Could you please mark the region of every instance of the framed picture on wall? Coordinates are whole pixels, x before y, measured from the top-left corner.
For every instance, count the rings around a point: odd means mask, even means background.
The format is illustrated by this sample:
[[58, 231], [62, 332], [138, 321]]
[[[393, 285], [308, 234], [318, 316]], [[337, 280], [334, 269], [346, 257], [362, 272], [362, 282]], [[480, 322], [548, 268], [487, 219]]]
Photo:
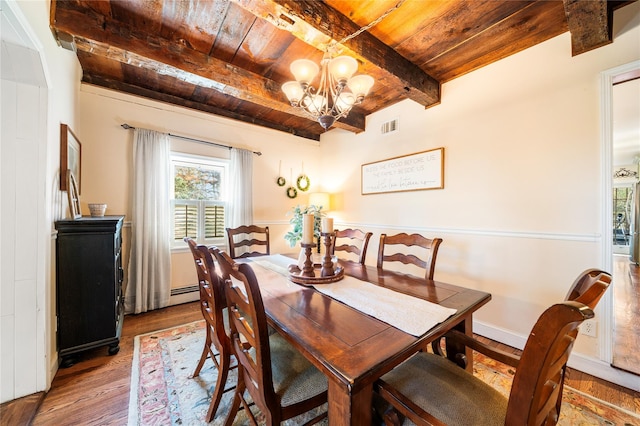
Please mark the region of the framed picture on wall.
[[69, 183], [68, 170], [70, 170], [74, 177], [77, 183], [77, 191], [80, 195], [81, 187], [81, 144], [79, 140], [68, 125], [61, 123], [60, 132], [60, 191], [69, 191], [68, 181]]

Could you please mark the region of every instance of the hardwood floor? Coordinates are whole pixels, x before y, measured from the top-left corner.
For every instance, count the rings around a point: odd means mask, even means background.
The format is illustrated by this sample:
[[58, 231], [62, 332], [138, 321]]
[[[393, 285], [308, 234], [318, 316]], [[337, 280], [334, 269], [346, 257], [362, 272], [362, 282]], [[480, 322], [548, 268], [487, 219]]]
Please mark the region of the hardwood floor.
[[[131, 366], [133, 354], [134, 336], [201, 319], [202, 315], [197, 301], [158, 310], [143, 314], [126, 316], [124, 321], [119, 354], [112, 356], [107, 355], [107, 346], [85, 352], [76, 364], [66, 369], [59, 369], [49, 390], [32, 421], [32, 425], [127, 425]], [[1, 425], [5, 425], [3, 413]], [[18, 407], [19, 412], [26, 409]], [[5, 423], [13, 426], [17, 423]]]
[[613, 264], [614, 308], [615, 321], [614, 332], [613, 357], [612, 366], [640, 375], [640, 331], [637, 326], [640, 315], [640, 268], [629, 260], [629, 255], [615, 255]]
[[[78, 363], [69, 368], [59, 370], [52, 384], [50, 391], [45, 396], [32, 421], [21, 419], [31, 419], [26, 413], [35, 409], [32, 398], [24, 398], [4, 404], [0, 408], [0, 424], [13, 426], [30, 425], [127, 425], [131, 366], [133, 354], [133, 339], [137, 335], [201, 319], [201, 315], [197, 301], [138, 315], [125, 316], [120, 352], [114, 356], [108, 356], [106, 347], [86, 352], [80, 359]], [[567, 385], [630, 411], [640, 414], [640, 394], [577, 371], [569, 371], [566, 381]], [[496, 343], [500, 348], [518, 353], [515, 349]]]

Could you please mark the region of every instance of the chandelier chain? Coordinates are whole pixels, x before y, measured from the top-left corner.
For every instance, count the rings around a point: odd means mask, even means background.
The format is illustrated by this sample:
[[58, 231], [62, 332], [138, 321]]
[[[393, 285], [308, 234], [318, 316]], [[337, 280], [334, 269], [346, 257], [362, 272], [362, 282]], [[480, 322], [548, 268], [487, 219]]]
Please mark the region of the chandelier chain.
[[376, 19], [370, 23], [362, 27], [355, 32], [345, 37], [339, 41], [331, 43], [330, 47], [335, 47], [335, 45], [342, 44], [359, 35], [363, 32], [368, 30], [379, 23], [391, 13], [399, 8], [406, 0], [400, 0], [396, 5], [389, 9], [384, 13]]

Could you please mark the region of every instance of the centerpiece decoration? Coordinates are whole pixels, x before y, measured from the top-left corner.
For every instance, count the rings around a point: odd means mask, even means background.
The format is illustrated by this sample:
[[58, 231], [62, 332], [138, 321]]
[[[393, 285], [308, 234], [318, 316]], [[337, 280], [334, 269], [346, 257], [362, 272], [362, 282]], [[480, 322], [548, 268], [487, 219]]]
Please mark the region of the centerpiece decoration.
[[302, 215], [302, 237], [301, 248], [302, 246], [301, 258], [298, 264], [289, 266], [290, 280], [296, 283], [304, 285], [314, 285], [334, 282], [340, 280], [344, 277], [344, 270], [341, 266], [335, 265], [331, 255], [332, 238], [335, 234], [333, 228], [333, 218], [321, 218], [321, 230], [320, 235], [324, 238], [325, 252], [321, 264], [316, 266], [312, 260], [312, 250], [316, 245], [313, 239], [314, 233], [315, 215], [307, 213]]
[[[297, 265], [289, 265], [290, 280], [300, 284], [309, 285], [332, 282], [342, 279], [344, 275], [344, 271], [342, 267], [334, 265], [330, 250], [334, 233], [332, 218], [328, 218], [322, 210], [323, 205], [310, 205], [305, 207], [298, 205], [291, 210], [292, 217], [289, 222], [293, 225], [293, 229], [286, 233], [284, 237], [293, 248], [300, 241], [301, 251]], [[320, 246], [324, 241], [325, 253], [321, 263], [314, 263], [312, 254], [313, 248], [317, 248], [317, 252], [320, 253]]]

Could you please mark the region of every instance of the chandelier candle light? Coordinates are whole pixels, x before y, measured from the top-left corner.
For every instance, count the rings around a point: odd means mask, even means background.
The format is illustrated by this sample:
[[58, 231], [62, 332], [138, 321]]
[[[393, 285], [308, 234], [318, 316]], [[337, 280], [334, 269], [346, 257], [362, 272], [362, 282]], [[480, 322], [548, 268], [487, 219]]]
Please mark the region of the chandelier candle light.
[[[353, 106], [362, 103], [374, 83], [374, 79], [370, 76], [363, 74], [353, 76], [358, 67], [357, 60], [348, 56], [339, 56], [334, 58], [327, 50], [321, 62], [321, 70], [313, 61], [306, 59], [299, 59], [292, 62], [290, 66], [291, 71], [297, 81], [290, 81], [283, 84], [282, 89], [293, 107], [300, 108], [313, 118], [318, 121], [325, 130], [331, 127], [336, 120], [347, 115]], [[311, 85], [314, 79], [320, 71], [320, 81], [317, 89]]]

